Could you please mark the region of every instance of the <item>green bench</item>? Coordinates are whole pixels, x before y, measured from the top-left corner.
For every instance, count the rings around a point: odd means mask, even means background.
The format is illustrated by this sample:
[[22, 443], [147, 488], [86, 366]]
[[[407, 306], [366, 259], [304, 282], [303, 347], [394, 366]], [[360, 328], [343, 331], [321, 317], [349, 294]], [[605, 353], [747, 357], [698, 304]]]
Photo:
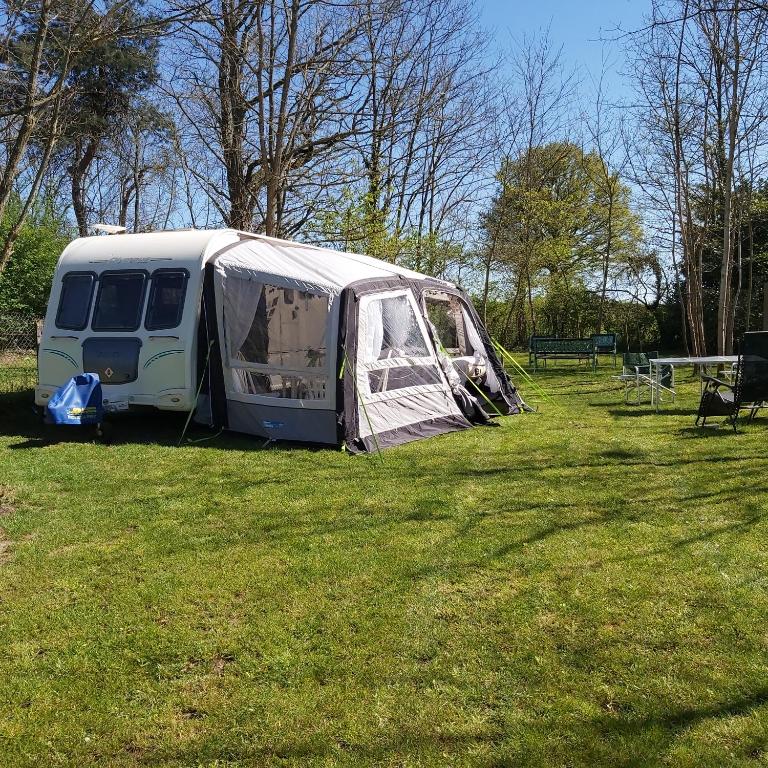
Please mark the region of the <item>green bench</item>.
[[593, 371], [596, 367], [597, 357], [596, 348], [592, 338], [565, 338], [531, 337], [529, 353], [529, 361], [532, 361], [534, 370], [538, 370], [538, 364], [541, 360], [546, 367], [546, 360], [555, 360], [574, 359], [578, 361], [584, 360], [591, 363]]
[[605, 354], [612, 356], [614, 368], [617, 364], [617, 335], [613, 333], [606, 333], [604, 334], [593, 334], [591, 338], [595, 347], [596, 355]]

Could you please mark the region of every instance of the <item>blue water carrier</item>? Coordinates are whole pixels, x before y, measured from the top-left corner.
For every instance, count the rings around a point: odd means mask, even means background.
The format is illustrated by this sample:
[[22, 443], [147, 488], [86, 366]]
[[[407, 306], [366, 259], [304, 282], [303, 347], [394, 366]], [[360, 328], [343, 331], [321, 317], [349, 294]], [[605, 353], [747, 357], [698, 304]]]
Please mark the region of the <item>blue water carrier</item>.
[[73, 377], [56, 391], [49, 400], [47, 407], [47, 423], [62, 425], [100, 425], [103, 419], [104, 411], [102, 399], [102, 389], [98, 375], [93, 373], [84, 373]]

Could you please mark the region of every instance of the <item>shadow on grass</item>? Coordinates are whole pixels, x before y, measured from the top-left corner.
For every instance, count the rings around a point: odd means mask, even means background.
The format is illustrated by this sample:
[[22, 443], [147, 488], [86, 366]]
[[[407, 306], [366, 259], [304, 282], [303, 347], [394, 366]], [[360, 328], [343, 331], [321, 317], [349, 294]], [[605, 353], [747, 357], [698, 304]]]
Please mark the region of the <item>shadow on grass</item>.
[[[637, 717], [603, 715], [591, 721], [600, 739], [615, 739], [624, 745], [628, 738], [641, 738], [650, 732], [661, 728], [668, 735], [664, 745], [659, 745], [659, 753], [682, 732], [708, 720], [745, 716], [758, 708], [768, 704], [768, 687], [761, 687], [750, 693], [735, 696], [730, 700], [717, 704], [668, 710], [646, 717]], [[643, 754], [643, 764], [648, 764], [661, 755]]]
[[297, 737], [280, 744], [279, 736], [272, 746], [263, 746], [240, 740], [234, 744], [222, 744], [222, 734], [227, 734], [226, 723], [222, 723], [219, 735], [181, 749], [162, 749], [144, 754], [144, 760], [167, 762], [183, 765], [214, 765], [220, 760], [256, 766], [288, 762], [292, 765], [299, 765], [320, 760], [325, 764], [339, 760], [347, 764], [387, 764], [398, 755], [411, 759], [415, 756], [419, 756], [445, 759], [446, 751], [469, 750], [483, 744], [493, 746], [498, 740], [494, 734], [435, 732], [416, 731], [412, 728], [404, 728], [395, 736], [386, 738], [372, 737], [370, 743], [355, 743], [335, 736]]
[[762, 425], [757, 420], [745, 423], [737, 424], [737, 429], [735, 433], [733, 428], [729, 422], [724, 422], [713, 424], [710, 423], [705, 426], [696, 426], [684, 428], [679, 431], [680, 436], [686, 439], [708, 439], [706, 438], [729, 436], [732, 440], [738, 435], [742, 435], [760, 431], [760, 429], [768, 429], [768, 421], [763, 421]]
[[[671, 408], [662, 406], [658, 412], [655, 407], [647, 404], [640, 405], [607, 408], [609, 415], [619, 418], [629, 417], [632, 418], [642, 417], [681, 416], [688, 416], [695, 418], [697, 412], [697, 408], [685, 408], [677, 407]], [[588, 407], [605, 407], [600, 404], [594, 403], [588, 403]]]
[[[637, 522], [645, 517], [646, 511], [643, 505], [637, 503], [632, 510], [628, 508], [618, 509], [607, 501], [597, 515], [575, 519], [559, 519], [521, 537], [511, 540], [483, 553], [482, 557], [477, 557], [451, 562], [430, 562], [408, 572], [409, 579], [418, 580], [434, 578], [463, 578], [468, 573], [485, 571], [503, 561], [510, 555], [522, 553], [529, 547], [561, 534], [618, 522]], [[453, 543], [461, 543], [473, 534], [473, 530], [486, 515], [475, 515], [461, 526], [450, 539]], [[533, 512], [540, 510], [545, 513], [574, 506], [569, 504], [532, 504], [527, 503], [520, 506], [520, 511]]]
[[[60, 444], [89, 444], [97, 441], [94, 427], [61, 426], [44, 424], [40, 414], [35, 408], [33, 394], [30, 390], [10, 393], [0, 393], [0, 437], [27, 438], [8, 446], [12, 450], [42, 448]], [[178, 446], [188, 414], [157, 410], [147, 408], [126, 414], [110, 414], [105, 419], [105, 439], [98, 441], [111, 445], [139, 444], [172, 447]], [[180, 447], [229, 449], [241, 451], [257, 451], [265, 448], [266, 438], [226, 431], [220, 432], [191, 422]], [[298, 447], [308, 451], [337, 451], [336, 446], [282, 441], [278, 444], [269, 442], [270, 450], [294, 450]]]
[[[443, 481], [447, 484], [456, 479], [480, 479], [485, 477], [506, 476], [512, 479], [517, 475], [528, 473], [540, 474], [544, 471], [583, 470], [599, 473], [604, 470], [615, 470], [630, 467], [646, 467], [650, 470], [664, 468], [713, 464], [717, 465], [750, 461], [768, 461], [768, 453], [742, 454], [727, 456], [698, 456], [690, 458], [659, 456], [639, 451], [635, 453], [629, 450], [610, 449], [596, 453], [589, 461], [580, 461], [553, 455], [550, 462], [541, 462], [529, 463], [517, 461], [513, 464], [496, 467], [468, 468], [464, 466], [446, 467]], [[418, 467], [398, 468], [398, 477], [434, 482], [431, 468], [422, 470]]]
[[704, 531], [696, 535], [678, 539], [665, 546], [621, 556], [602, 559], [592, 563], [593, 567], [610, 563], [635, 561], [660, 555], [668, 555], [697, 543], [708, 541], [725, 534], [732, 533], [747, 533], [766, 518], [766, 514], [754, 514], [743, 520], [736, 521], [716, 528]]

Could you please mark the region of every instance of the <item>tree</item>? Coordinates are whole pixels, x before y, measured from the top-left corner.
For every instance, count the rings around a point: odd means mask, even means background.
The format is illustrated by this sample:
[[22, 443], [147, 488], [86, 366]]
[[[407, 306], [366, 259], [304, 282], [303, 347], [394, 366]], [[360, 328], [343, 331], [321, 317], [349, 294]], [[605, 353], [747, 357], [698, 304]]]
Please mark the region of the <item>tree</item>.
[[[258, 0], [248, 3], [220, 0], [197, 13], [178, 41], [177, 62], [170, 90], [181, 115], [186, 167], [230, 227], [263, 229], [269, 236], [294, 233], [309, 220], [315, 209], [318, 189], [322, 190], [329, 168], [326, 162], [357, 129], [360, 105], [355, 103], [355, 44], [359, 22], [356, 3], [349, 0], [332, 5], [318, 0]], [[223, 188], [217, 181], [223, 175]]]
[[[40, 317], [45, 313], [49, 290], [58, 258], [71, 236], [71, 230], [66, 220], [57, 209], [54, 199], [46, 194], [34, 204], [18, 233], [15, 247], [6, 268], [0, 276], [0, 313], [28, 313]], [[23, 204], [18, 196], [13, 196], [6, 208], [5, 218], [0, 224], [0, 237], [5, 236], [10, 228], [16, 225], [19, 219], [19, 209]]]
[[[18, 0], [9, 6], [4, 16], [5, 28], [0, 47], [0, 137], [5, 147], [5, 162], [0, 171], [0, 219], [4, 218], [6, 209], [13, 194], [21, 194], [22, 204], [14, 208], [19, 218], [7, 227], [0, 254], [0, 274], [7, 264], [26, 217], [34, 204], [65, 133], [73, 134], [78, 120], [99, 119], [112, 108], [107, 92], [114, 82], [102, 83], [101, 99], [96, 99], [94, 71], [97, 79], [115, 64], [110, 57], [118, 50], [126, 51], [166, 31], [179, 14], [170, 12], [163, 19], [137, 13], [129, 0], [117, 0], [101, 5], [98, 12], [94, 0]], [[89, 153], [87, 141], [75, 164], [76, 169]], [[82, 185], [74, 181], [73, 190], [80, 198]], [[78, 206], [82, 230], [82, 206]], [[100, 66], [97, 59], [107, 56]]]
[[487, 242], [491, 243], [501, 266], [510, 274], [513, 290], [505, 330], [514, 319], [519, 343], [527, 337], [529, 328], [534, 335], [537, 331], [534, 297], [541, 289], [567, 296], [580, 286], [585, 288], [597, 278], [601, 286], [607, 251], [610, 256], [610, 268], [615, 269], [617, 279], [625, 272], [639, 248], [640, 232], [638, 219], [629, 209], [629, 192], [616, 175], [608, 172], [602, 159], [594, 153], [585, 153], [579, 146], [569, 142], [551, 142], [505, 160], [498, 177], [499, 189], [484, 220]]
[[[768, 14], [762, 5], [741, 0], [660, 0], [654, 3], [648, 26], [634, 36], [632, 46], [635, 74], [641, 97], [637, 112], [641, 153], [636, 159], [638, 177], [646, 177], [645, 188], [654, 190], [651, 196], [674, 216], [674, 230], [680, 246], [684, 304], [692, 353], [705, 354], [707, 344], [705, 326], [709, 257], [716, 237], [718, 281], [711, 292], [716, 305], [716, 323], [711, 332], [718, 354], [731, 352], [741, 276], [736, 230], [740, 227], [736, 190], [753, 186], [768, 139], [765, 126], [768, 53], [763, 42], [768, 28]], [[673, 190], [671, 198], [664, 190]]]
[[[107, 36], [75, 58], [65, 82], [68, 95], [65, 111], [63, 136], [69, 160], [68, 170], [71, 181], [71, 198], [80, 236], [88, 235], [88, 212], [86, 202], [86, 189], [88, 174], [104, 143], [109, 137], [121, 134], [135, 124], [135, 96], [152, 85], [157, 79], [157, 36], [150, 27], [146, 33]], [[124, 5], [113, 21], [123, 28], [132, 30], [144, 27], [148, 21], [129, 5]], [[58, 38], [69, 39], [70, 31], [57, 23], [51, 36], [51, 46], [58, 48]], [[98, 27], [104, 22], [96, 10], [91, 10], [84, 20], [87, 25]]]

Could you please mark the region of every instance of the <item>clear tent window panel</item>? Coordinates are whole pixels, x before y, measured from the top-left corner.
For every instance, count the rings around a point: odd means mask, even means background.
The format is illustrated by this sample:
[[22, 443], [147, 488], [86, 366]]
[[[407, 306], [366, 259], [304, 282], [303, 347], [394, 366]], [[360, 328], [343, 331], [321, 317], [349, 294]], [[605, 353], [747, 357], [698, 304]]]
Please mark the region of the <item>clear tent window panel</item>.
[[248, 369], [237, 369], [234, 374], [237, 388], [241, 393], [269, 397], [302, 400], [326, 400], [328, 395], [327, 390], [327, 377], [323, 376], [312, 377], [308, 376], [262, 372]]
[[428, 357], [430, 353], [427, 341], [419, 324], [413, 307], [405, 295], [376, 298], [368, 303], [366, 322], [368, 332], [364, 349], [364, 362], [368, 363], [385, 359], [407, 357]]
[[435, 366], [424, 365], [408, 366], [387, 367], [368, 372], [368, 380], [371, 393], [385, 392], [430, 384], [441, 385], [441, 379], [438, 370]]
[[443, 382], [434, 353], [433, 347], [427, 336], [425, 323], [420, 319], [418, 307], [411, 293], [405, 290], [395, 293], [365, 297], [361, 303], [360, 329], [361, 335], [358, 350], [358, 384], [360, 391], [367, 400], [385, 398], [396, 391], [405, 396], [416, 388], [432, 387], [443, 388]]
[[[300, 370], [325, 367], [327, 351], [327, 332], [329, 305], [329, 296], [267, 284], [260, 284], [237, 279], [229, 279], [227, 288], [230, 292], [232, 282], [244, 284], [247, 290], [247, 297], [237, 301], [237, 308], [227, 314], [227, 327], [229, 334], [230, 356], [232, 360], [264, 365], [270, 368]], [[241, 291], [242, 286], [235, 290]]]
[[473, 351], [467, 341], [467, 330], [460, 300], [456, 296], [440, 293], [442, 294], [427, 294], [426, 299], [427, 314], [446, 353], [452, 356], [462, 356], [471, 355]]

